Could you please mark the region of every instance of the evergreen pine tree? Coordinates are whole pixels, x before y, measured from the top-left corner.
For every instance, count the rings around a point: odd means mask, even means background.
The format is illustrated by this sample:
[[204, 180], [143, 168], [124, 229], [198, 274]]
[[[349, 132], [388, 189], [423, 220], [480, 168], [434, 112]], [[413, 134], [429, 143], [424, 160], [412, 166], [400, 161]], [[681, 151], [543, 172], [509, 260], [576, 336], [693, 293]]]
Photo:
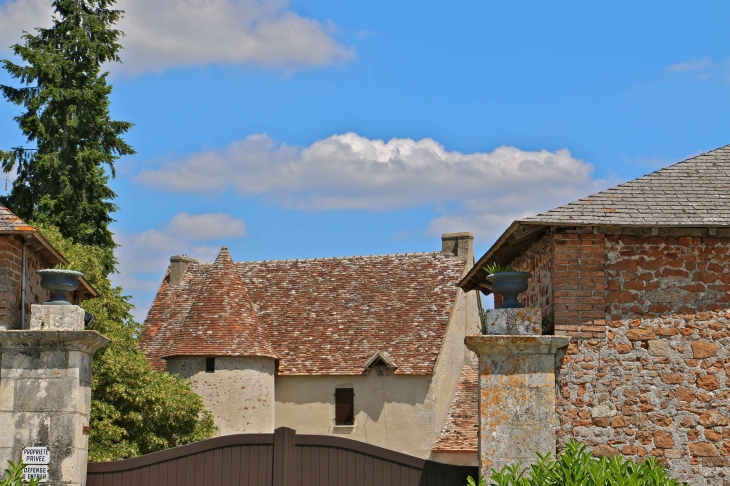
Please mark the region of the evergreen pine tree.
[[114, 221], [110, 216], [118, 207], [111, 201], [117, 196], [108, 186], [109, 174], [115, 176], [114, 162], [122, 156], [136, 152], [120, 137], [132, 127], [131, 123], [111, 120], [109, 112], [109, 96], [113, 87], [106, 82], [107, 73], [100, 70], [104, 62], [118, 62], [121, 45], [117, 42], [123, 33], [112, 28], [124, 12], [111, 9], [116, 0], [55, 0], [51, 3], [55, 11], [53, 26], [47, 29], [37, 29], [37, 34], [23, 33], [24, 43], [13, 45], [13, 50], [26, 64], [20, 65], [7, 60], [1, 61], [5, 70], [25, 86], [18, 88], [0, 84], [0, 91], [7, 100], [26, 109], [15, 119], [28, 141], [37, 145], [33, 149], [18, 147], [0, 152], [0, 161], [6, 173], [16, 169], [17, 177], [8, 196], [0, 198], [1, 202], [26, 221], [49, 223], [59, 228], [63, 235], [78, 243], [97, 246], [106, 250], [103, 265], [108, 274], [115, 268], [113, 250], [116, 246], [108, 225]]

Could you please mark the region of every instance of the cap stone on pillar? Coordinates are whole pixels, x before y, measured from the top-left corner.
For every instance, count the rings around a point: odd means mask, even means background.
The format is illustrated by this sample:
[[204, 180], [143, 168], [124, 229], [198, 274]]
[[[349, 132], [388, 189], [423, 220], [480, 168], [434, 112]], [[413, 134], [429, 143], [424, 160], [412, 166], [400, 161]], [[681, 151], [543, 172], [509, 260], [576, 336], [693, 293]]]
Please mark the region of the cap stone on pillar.
[[509, 308], [505, 309], [489, 309], [485, 310], [485, 329], [487, 335], [538, 335], [542, 334], [542, 317], [541, 310], [537, 308]]
[[474, 235], [469, 232], [458, 232], [456, 233], [452, 233], [442, 234], [442, 254], [448, 254], [456, 256], [469, 263], [473, 262], [474, 258], [473, 249], [473, 245]]

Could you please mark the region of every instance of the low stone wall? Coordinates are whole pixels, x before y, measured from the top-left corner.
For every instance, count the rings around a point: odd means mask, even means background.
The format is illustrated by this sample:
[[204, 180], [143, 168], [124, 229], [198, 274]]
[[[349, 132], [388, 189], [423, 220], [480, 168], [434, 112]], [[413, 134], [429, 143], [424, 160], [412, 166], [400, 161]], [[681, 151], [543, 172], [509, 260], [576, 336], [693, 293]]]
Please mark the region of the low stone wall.
[[651, 455], [666, 464], [673, 475], [695, 486], [712, 485], [730, 486], [730, 380], [730, 310], [649, 319], [609, 321], [604, 338], [575, 339], [559, 355], [557, 412], [559, 417], [558, 439], [560, 444], [573, 436], [591, 446], [597, 455], [623, 454], [637, 460]]

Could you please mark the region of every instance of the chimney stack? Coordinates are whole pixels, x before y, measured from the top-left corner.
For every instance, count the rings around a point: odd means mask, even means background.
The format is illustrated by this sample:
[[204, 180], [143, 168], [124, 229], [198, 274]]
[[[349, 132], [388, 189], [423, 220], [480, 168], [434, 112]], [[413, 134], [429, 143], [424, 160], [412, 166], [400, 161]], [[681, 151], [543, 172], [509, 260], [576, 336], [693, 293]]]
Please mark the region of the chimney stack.
[[177, 286], [183, 281], [188, 267], [193, 263], [198, 264], [198, 261], [186, 255], [175, 255], [170, 257], [170, 261], [169, 282], [170, 286]]
[[441, 253], [445, 255], [452, 255], [460, 258], [468, 263], [474, 263], [473, 245], [474, 235], [469, 232], [460, 232], [456, 233], [442, 234], [442, 249]]

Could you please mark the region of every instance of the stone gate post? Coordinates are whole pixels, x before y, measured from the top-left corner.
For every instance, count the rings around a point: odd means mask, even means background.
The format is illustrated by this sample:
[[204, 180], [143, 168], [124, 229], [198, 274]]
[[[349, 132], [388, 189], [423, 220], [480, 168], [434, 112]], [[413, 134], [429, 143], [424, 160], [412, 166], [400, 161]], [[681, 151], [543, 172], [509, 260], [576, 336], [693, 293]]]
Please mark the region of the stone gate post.
[[536, 452], [556, 454], [556, 418], [555, 357], [556, 351], [569, 343], [570, 337], [541, 335], [541, 310], [531, 309], [496, 309], [486, 311], [487, 335], [469, 336], [465, 339], [466, 346], [479, 355], [479, 441], [478, 452], [481, 476], [490, 477], [491, 468], [499, 470], [505, 465], [520, 462], [525, 466], [535, 462]]
[[21, 461], [24, 449], [33, 464], [32, 472], [40, 475], [47, 474], [47, 484], [80, 486], [86, 484], [86, 471], [91, 390], [91, 367], [93, 354], [108, 343], [108, 339], [96, 332], [84, 330], [84, 310], [75, 305], [32, 305], [30, 330], [0, 330], [1, 361], [0, 373], [0, 464], [6, 466], [6, 460]]

